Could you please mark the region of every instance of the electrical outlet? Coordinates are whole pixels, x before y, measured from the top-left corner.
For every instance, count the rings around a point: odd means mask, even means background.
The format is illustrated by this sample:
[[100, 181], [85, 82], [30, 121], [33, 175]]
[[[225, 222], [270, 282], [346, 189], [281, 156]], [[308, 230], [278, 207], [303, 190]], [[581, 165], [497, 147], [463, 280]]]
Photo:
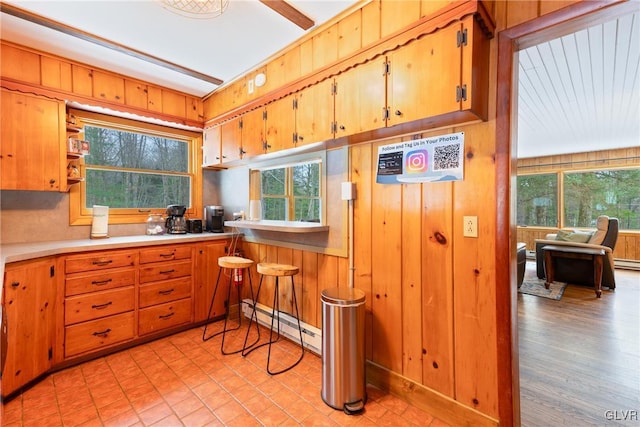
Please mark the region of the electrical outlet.
[[478, 221], [477, 216], [463, 216], [463, 236], [468, 237], [478, 237]]

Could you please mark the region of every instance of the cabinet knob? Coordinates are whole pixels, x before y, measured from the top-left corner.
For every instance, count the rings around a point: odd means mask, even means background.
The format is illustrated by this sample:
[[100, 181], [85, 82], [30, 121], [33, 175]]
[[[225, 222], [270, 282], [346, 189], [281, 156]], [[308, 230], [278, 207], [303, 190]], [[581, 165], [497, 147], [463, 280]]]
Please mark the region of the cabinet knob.
[[16, 288], [20, 286], [20, 282], [15, 281], [11, 283], [11, 286], [14, 288]]
[[345, 130], [345, 126], [344, 125], [340, 125], [339, 128], [341, 130]]
[[403, 113], [399, 110], [396, 110], [395, 113], [396, 116], [401, 116], [402, 114]]
[[56, 182], [56, 180], [54, 179], [50, 179], [49, 181], [50, 185], [54, 185]]

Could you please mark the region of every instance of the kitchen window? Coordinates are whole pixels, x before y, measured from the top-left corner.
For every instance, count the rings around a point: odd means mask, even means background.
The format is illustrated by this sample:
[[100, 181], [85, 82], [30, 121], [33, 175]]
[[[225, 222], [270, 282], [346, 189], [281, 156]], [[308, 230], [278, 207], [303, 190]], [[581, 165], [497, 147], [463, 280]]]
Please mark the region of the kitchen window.
[[312, 158], [297, 158], [286, 163], [272, 164], [252, 169], [251, 174], [252, 189], [251, 200], [260, 199], [262, 207], [262, 219], [280, 221], [299, 221], [323, 224], [324, 213], [323, 202], [324, 173], [322, 160], [317, 154]]
[[81, 166], [81, 175], [85, 181], [71, 190], [72, 209], [71, 224], [85, 224], [90, 221], [93, 205], [109, 205], [110, 223], [128, 223], [143, 222], [151, 212], [164, 213], [167, 205], [174, 204], [186, 205], [190, 214], [200, 212], [201, 201], [197, 190], [201, 183], [196, 150], [199, 134], [155, 125], [83, 112], [75, 111], [74, 115], [79, 118], [82, 125], [82, 139], [89, 142], [89, 154], [84, 157]]

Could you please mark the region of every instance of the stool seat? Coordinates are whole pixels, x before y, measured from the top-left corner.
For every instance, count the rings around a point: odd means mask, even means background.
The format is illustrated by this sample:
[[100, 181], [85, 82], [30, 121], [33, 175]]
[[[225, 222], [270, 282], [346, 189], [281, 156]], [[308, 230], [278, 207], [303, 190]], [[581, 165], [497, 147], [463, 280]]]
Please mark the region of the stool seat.
[[292, 276], [298, 274], [299, 268], [295, 266], [291, 265], [272, 263], [259, 263], [257, 266], [257, 270], [259, 274], [270, 276]]
[[248, 259], [236, 256], [224, 256], [218, 258], [218, 266], [225, 268], [229, 268], [242, 269], [251, 267], [254, 263], [253, 260]]
[[[261, 276], [255, 299], [253, 301], [253, 308], [243, 347], [242, 356], [246, 356], [250, 353], [259, 348], [264, 346], [268, 346], [267, 362], [267, 372], [271, 375], [275, 375], [283, 373], [291, 369], [300, 363], [305, 353], [304, 347], [304, 343], [294, 280], [293, 276], [299, 273], [299, 267], [291, 265], [274, 263], [257, 263], [257, 271]], [[295, 311], [291, 313], [296, 321], [300, 344], [300, 355], [298, 359], [288, 366], [279, 370], [272, 369], [271, 364], [271, 351], [272, 345], [278, 341], [281, 335], [280, 303], [279, 278], [287, 276], [291, 278], [290, 282], [292, 298], [292, 306]], [[255, 308], [257, 302], [259, 298], [263, 280], [266, 276], [275, 277], [275, 283], [273, 289], [273, 303], [271, 315], [271, 324], [269, 334], [269, 340], [266, 342], [259, 343], [259, 337], [252, 345], [247, 345], [251, 324], [254, 320], [258, 321]], [[292, 324], [291, 327], [296, 328]], [[274, 339], [274, 331], [276, 336]]]

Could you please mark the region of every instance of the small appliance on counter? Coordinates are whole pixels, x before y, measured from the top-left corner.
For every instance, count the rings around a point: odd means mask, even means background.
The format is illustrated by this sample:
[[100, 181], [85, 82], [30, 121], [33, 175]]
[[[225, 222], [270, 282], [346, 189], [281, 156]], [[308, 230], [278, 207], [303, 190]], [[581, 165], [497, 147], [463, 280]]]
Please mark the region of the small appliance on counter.
[[167, 216], [166, 221], [166, 227], [167, 233], [172, 234], [183, 234], [187, 233], [187, 224], [186, 219], [184, 215], [186, 211], [186, 207], [183, 205], [168, 205], [166, 212]]
[[224, 210], [222, 206], [205, 206], [204, 210], [205, 222], [205, 230], [210, 232], [219, 233], [224, 232]]
[[187, 222], [187, 229], [188, 233], [202, 233], [203, 231], [202, 224], [202, 220], [200, 219], [188, 219]]

